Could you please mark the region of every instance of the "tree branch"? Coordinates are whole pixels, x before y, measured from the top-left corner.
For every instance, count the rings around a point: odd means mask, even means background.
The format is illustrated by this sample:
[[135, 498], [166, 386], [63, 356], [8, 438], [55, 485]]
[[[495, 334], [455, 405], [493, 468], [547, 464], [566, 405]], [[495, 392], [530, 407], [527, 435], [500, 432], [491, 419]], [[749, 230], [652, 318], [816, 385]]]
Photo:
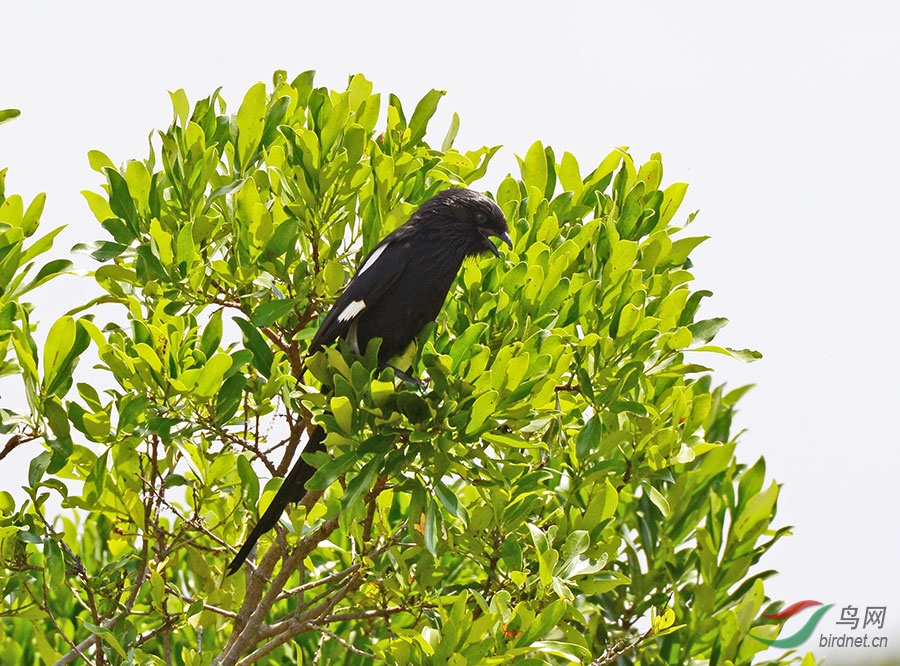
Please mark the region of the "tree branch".
[[[315, 547], [338, 527], [338, 517], [336, 516], [325, 521], [312, 533], [303, 538], [299, 544], [284, 562], [278, 574], [272, 581], [267, 591], [258, 602], [243, 627], [238, 628], [238, 623], [226, 649], [212, 662], [212, 666], [234, 666], [241, 655], [258, 640], [261, 628], [266, 616], [278, 599], [291, 575]], [[269, 549], [259, 567], [260, 571], [254, 571], [251, 577], [261, 590], [266, 580], [261, 574], [269, 575], [282, 549], [276, 545]], [[247, 605], [246, 599], [239, 615], [243, 618]], [[248, 600], [252, 597], [248, 588]], [[324, 608], [323, 613], [331, 608]]]

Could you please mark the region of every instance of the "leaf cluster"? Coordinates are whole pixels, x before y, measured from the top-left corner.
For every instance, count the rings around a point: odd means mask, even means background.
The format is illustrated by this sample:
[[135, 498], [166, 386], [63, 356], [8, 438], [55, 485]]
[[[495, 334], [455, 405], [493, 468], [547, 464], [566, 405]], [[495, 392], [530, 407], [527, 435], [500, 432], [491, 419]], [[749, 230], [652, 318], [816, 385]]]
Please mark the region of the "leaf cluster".
[[[34, 344], [17, 356], [33, 413], [27, 426], [4, 417], [4, 428], [43, 443], [28, 473], [29, 503], [2, 506], [0, 553], [8, 576], [3, 591], [0, 645], [16, 645], [18, 662], [205, 664], [361, 663], [428, 664], [747, 664], [766, 646], [750, 636], [768, 603], [758, 562], [787, 529], [772, 528], [779, 486], [766, 480], [763, 460], [749, 467], [736, 462], [732, 418], [746, 387], [726, 391], [703, 361], [716, 353], [751, 361], [759, 353], [723, 348], [712, 342], [726, 319], [698, 317], [705, 290], [693, 291], [690, 253], [704, 238], [684, 234], [693, 214], [676, 222], [687, 185], [664, 182], [660, 155], [638, 166], [625, 149], [616, 149], [586, 174], [574, 156], [535, 142], [493, 195], [510, 222], [515, 245], [502, 262], [491, 257], [467, 263], [440, 316], [425, 332], [412, 366], [429, 380], [426, 389], [403, 383], [377, 367], [375, 346], [357, 358], [342, 345], [305, 358], [316, 324], [366, 253], [436, 191], [481, 179], [498, 147], [462, 152], [453, 147], [460, 119], [455, 116], [439, 149], [424, 140], [442, 92], [431, 90], [408, 115], [396, 96], [383, 97], [359, 74], [340, 92], [316, 86], [312, 71], [290, 79], [279, 70], [270, 86], [253, 85], [233, 115], [218, 91], [191, 107], [183, 91], [172, 92], [173, 123], [151, 137], [148, 157], [118, 166], [97, 150], [88, 157], [106, 183], [83, 194], [107, 237], [78, 247], [99, 262], [93, 276], [104, 293], [52, 324], [41, 359]], [[320, 503], [298, 507], [262, 542], [247, 575], [224, 578], [222, 571], [316, 422], [329, 432], [312, 485], [324, 492]], [[75, 381], [76, 363], [91, 348], [98, 361], [89, 381]], [[46, 517], [42, 505], [52, 495], [63, 507], [58, 516]], [[38, 272], [28, 289], [65, 269], [61, 264]], [[9, 300], [21, 321], [26, 311], [14, 286]], [[33, 205], [15, 219], [36, 221]]]

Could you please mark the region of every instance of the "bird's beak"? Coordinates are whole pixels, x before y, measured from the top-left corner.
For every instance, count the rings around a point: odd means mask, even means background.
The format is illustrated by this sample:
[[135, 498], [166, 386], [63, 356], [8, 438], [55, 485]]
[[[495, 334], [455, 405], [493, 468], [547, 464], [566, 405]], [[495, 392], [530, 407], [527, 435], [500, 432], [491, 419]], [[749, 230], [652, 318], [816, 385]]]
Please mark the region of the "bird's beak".
[[494, 236], [503, 241], [511, 250], [513, 247], [513, 243], [507, 231], [499, 232], [483, 228], [482, 233], [485, 239], [485, 243], [488, 249], [498, 258], [502, 258], [498, 249], [488, 236]]

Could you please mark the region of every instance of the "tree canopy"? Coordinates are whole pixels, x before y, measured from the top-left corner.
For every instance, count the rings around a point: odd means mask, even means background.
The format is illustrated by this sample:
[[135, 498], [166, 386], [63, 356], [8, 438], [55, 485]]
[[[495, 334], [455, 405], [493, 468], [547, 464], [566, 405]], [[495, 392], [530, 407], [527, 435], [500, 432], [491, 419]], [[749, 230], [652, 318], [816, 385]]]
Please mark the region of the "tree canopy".
[[[425, 137], [443, 91], [431, 90], [409, 112], [393, 94], [385, 98], [360, 74], [339, 91], [316, 86], [313, 71], [291, 78], [279, 70], [270, 85], [254, 84], [231, 115], [219, 90], [191, 106], [183, 90], [171, 93], [175, 117], [168, 129], [152, 134], [148, 156], [117, 165], [99, 150], [87, 156], [105, 183], [83, 194], [99, 225], [76, 250], [90, 254], [100, 295], [80, 303], [49, 327], [45, 344], [37, 345], [29, 292], [70, 269], [68, 258], [53, 259], [34, 269], [59, 230], [37, 237], [44, 196], [27, 206], [0, 186], [0, 373], [14, 376], [28, 407], [1, 410], [2, 456], [22, 445], [33, 450], [23, 503], [0, 491], [0, 664], [449, 664], [748, 664], [767, 646], [750, 635], [778, 635], [759, 615], [778, 607], [765, 596], [764, 580], [775, 572], [756, 565], [787, 529], [772, 527], [779, 492], [763, 462], [739, 463], [731, 420], [745, 387], [727, 390], [705, 363], [720, 354], [752, 361], [757, 352], [719, 347], [712, 341], [727, 319], [698, 316], [709, 291], [692, 289], [691, 252], [706, 238], [685, 232], [694, 215], [680, 212], [686, 184], [664, 184], [660, 154], [639, 165], [620, 147], [590, 169], [536, 141], [492, 194], [508, 219], [515, 246], [503, 260], [468, 261], [437, 321], [426, 329], [413, 361], [414, 372], [429, 380], [424, 390], [378, 369], [373, 346], [360, 358], [341, 345], [304, 359], [318, 322], [366, 253], [432, 194], [450, 186], [477, 186], [499, 147], [458, 150], [456, 114], [439, 148]], [[262, 537], [255, 562], [229, 578], [222, 573], [316, 422], [329, 432], [312, 484], [325, 492], [319, 504], [292, 508], [276, 532]]]

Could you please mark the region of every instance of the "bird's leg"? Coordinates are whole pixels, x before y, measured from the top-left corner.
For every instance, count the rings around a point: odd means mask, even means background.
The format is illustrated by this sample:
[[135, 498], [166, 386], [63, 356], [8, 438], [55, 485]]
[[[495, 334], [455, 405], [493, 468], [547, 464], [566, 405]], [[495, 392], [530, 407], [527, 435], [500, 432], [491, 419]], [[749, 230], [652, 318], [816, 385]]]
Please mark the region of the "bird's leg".
[[414, 377], [402, 371], [395, 367], [385, 363], [385, 367], [392, 369], [396, 377], [402, 381], [413, 384], [424, 390], [428, 385], [428, 381], [423, 379]]

